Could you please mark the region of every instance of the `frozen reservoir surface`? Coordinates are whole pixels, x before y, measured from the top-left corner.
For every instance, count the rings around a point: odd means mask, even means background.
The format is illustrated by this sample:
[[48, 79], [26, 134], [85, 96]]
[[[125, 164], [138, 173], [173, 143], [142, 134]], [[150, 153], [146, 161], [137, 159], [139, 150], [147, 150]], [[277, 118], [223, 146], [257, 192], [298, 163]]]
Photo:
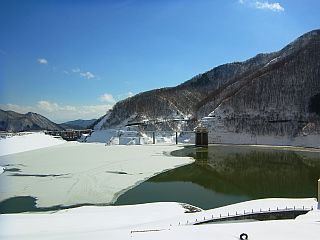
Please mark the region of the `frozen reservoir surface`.
[[5, 167], [5, 171], [0, 176], [0, 202], [19, 196], [29, 196], [36, 199], [36, 206], [42, 208], [57, 206], [68, 206], [86, 204], [101, 204], [106, 205], [114, 202], [120, 194], [147, 179], [161, 172], [180, 166], [191, 163], [195, 160], [189, 157], [172, 157], [169, 152], [180, 148], [173, 145], [158, 145], [154, 146], [146, 145], [121, 146], [117, 145], [106, 146], [100, 143], [96, 144], [90, 143], [67, 142], [67, 143], [45, 148], [2, 156], [0, 158], [0, 166]]

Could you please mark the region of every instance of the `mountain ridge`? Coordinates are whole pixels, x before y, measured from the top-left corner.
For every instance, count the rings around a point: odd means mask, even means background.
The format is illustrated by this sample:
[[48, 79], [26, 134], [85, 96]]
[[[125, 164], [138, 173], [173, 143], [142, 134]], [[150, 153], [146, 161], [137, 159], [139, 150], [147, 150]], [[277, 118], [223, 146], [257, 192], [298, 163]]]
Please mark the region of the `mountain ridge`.
[[91, 125], [98, 119], [91, 119], [87, 120], [81, 119], [76, 119], [78, 120], [73, 120], [62, 123], [61, 123], [58, 125], [66, 129], [75, 129], [79, 130], [84, 129], [91, 128]]
[[0, 131], [13, 132], [29, 131], [46, 130], [65, 130], [57, 124], [53, 122], [41, 115], [36, 113], [30, 112], [29, 112], [25, 114], [18, 113], [14, 111], [8, 110], [10, 111], [1, 110], [0, 108]]

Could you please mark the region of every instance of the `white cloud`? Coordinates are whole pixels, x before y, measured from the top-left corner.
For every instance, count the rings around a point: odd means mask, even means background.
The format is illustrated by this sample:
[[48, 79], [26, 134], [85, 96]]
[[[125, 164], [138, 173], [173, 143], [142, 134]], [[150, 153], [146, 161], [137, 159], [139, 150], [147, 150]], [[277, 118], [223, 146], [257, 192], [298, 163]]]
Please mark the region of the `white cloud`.
[[38, 58], [37, 60], [39, 64], [48, 64], [48, 63], [47, 59], [43, 58]]
[[92, 72], [88, 71], [83, 71], [79, 68], [78, 67], [71, 69], [71, 71], [69, 72], [73, 73], [78, 74], [82, 77], [88, 79], [92, 79], [97, 78]]
[[24, 106], [15, 104], [11, 104], [10, 103], [6, 104], [0, 104], [0, 109], [6, 110], [10, 110], [20, 113], [34, 112], [35, 108], [31, 106]]
[[134, 96], [134, 93], [133, 93], [129, 91], [127, 94], [128, 97], [130, 97]]
[[95, 78], [95, 75], [92, 73], [88, 71], [86, 72], [81, 72], [80, 75], [81, 76], [87, 79], [91, 79]]
[[265, 9], [278, 12], [283, 11], [284, 11], [284, 8], [280, 5], [281, 4], [277, 2], [275, 3], [270, 3], [267, 1], [262, 2], [258, 1], [256, 1], [255, 4], [256, 8], [261, 9]]
[[100, 100], [101, 102], [114, 103], [115, 101], [115, 100], [111, 94], [108, 94], [107, 93], [103, 94], [101, 97], [100, 95]]
[[129, 91], [130, 92], [124, 93], [117, 95], [117, 99], [120, 100], [121, 100], [131, 97], [135, 95], [133, 92]]
[[52, 103], [48, 101], [47, 101], [42, 100], [37, 103], [37, 108], [38, 108], [43, 111], [48, 112], [53, 112], [59, 110], [59, 107], [57, 103]]
[[81, 71], [79, 68], [75, 68], [71, 70], [73, 71], [71, 72], [77, 73]]
[[10, 110], [15, 111], [20, 113], [35, 112], [40, 114], [57, 123], [59, 123], [71, 120], [80, 119], [87, 119], [98, 118], [104, 115], [108, 110], [112, 108], [114, 104], [109, 103], [94, 105], [87, 105], [79, 106], [63, 105], [45, 100], [42, 100], [31, 106], [12, 104], [0, 104], [0, 109], [6, 110]]
[[277, 12], [281, 12], [285, 10], [283, 6], [278, 2], [259, 1], [252, 0], [238, 0], [238, 3], [242, 5], [246, 5], [251, 7], [254, 8], [264, 10], [269, 10]]

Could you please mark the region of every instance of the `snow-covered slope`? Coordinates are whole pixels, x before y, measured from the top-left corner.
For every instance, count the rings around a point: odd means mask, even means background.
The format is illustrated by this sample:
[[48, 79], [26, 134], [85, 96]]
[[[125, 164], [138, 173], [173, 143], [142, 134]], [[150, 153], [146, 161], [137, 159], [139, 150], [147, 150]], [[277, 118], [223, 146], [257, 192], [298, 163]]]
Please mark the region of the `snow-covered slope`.
[[52, 146], [62, 144], [66, 142], [65, 140], [55, 138], [49, 135], [47, 135], [41, 132], [37, 133], [33, 133], [29, 132], [31, 133], [20, 133], [19, 135], [15, 135], [10, 137], [2, 138], [0, 138], [0, 156], [11, 154], [28, 151]]

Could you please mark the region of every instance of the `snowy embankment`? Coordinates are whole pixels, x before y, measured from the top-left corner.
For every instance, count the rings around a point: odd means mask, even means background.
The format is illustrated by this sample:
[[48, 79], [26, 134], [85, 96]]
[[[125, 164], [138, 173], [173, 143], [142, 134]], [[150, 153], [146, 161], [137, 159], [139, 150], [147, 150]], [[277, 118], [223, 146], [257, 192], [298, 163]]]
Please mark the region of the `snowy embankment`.
[[1, 188], [0, 189], [0, 201], [18, 196], [31, 196], [37, 199], [36, 204], [37, 207], [47, 207], [61, 205], [68, 206], [78, 204], [109, 204], [115, 201], [119, 195], [143, 181], [161, 172], [172, 169], [176, 167], [192, 163], [194, 160], [188, 157], [173, 157], [169, 153], [180, 148], [174, 145], [169, 146], [157, 145], [138, 145], [130, 146], [116, 145], [106, 146], [102, 144], [79, 143], [75, 142], [68, 142], [68, 143], [47, 148], [43, 148], [37, 150], [8, 155], [0, 157], [0, 165], [6, 167], [7, 171], [0, 175]]
[[229, 130], [225, 125], [224, 119], [228, 118], [223, 111], [218, 108], [214, 111], [207, 117], [202, 118], [201, 122], [204, 126], [208, 128], [209, 143], [228, 144], [260, 145], [292, 146], [299, 147], [305, 147], [320, 148], [320, 135], [315, 133], [309, 133], [306, 131], [296, 136], [291, 136], [280, 134], [276, 136], [271, 134], [260, 135], [251, 133], [241, 132], [238, 133], [233, 130]]
[[[153, 144], [153, 132], [142, 132], [134, 130], [127, 130], [131, 128], [127, 128], [119, 129], [94, 130], [91, 135], [82, 140], [83, 142], [92, 143], [104, 143], [108, 145], [120, 144], [121, 145], [149, 144]], [[155, 139], [154, 139], [157, 144], [176, 144], [176, 132], [172, 131], [155, 131], [154, 134]], [[178, 132], [178, 143], [194, 143], [194, 133], [190, 132]]]
[[150, 225], [145, 225], [139, 230], [150, 227], [159, 229], [168, 228], [172, 226], [191, 225], [196, 223], [205, 222], [212, 219], [224, 219], [230, 216], [237, 216], [254, 213], [259, 214], [259, 212], [280, 211], [286, 211], [286, 209], [292, 210], [297, 209], [305, 209], [309, 210], [313, 209], [317, 209], [317, 203], [316, 199], [312, 198], [298, 199], [274, 198], [270, 198], [268, 199], [264, 199], [252, 200], [230, 205], [217, 208], [194, 213], [190, 214], [186, 214], [176, 217], [166, 219], [166, 221], [159, 221]]
[[51, 146], [62, 144], [66, 142], [65, 140], [55, 138], [49, 135], [47, 135], [41, 132], [37, 133], [26, 133], [26, 134], [9, 137], [3, 138], [5, 139], [0, 139], [0, 156], [11, 154], [28, 151]]
[[293, 137], [285, 136], [270, 136], [266, 135], [266, 136], [253, 135], [244, 133], [224, 132], [216, 132], [209, 134], [209, 143], [230, 144], [256, 145], [284, 146], [305, 147], [320, 148], [320, 135], [310, 135]]
[[227, 206], [222, 208], [193, 213], [185, 213], [185, 209], [179, 203], [158, 203], [135, 205], [130, 206], [84, 207], [59, 211], [52, 213], [46, 213], [6, 214], [0, 215], [1, 228], [0, 235], [0, 239], [107, 239], [151, 239], [184, 239], [188, 240], [201, 239], [239, 239], [240, 233], [247, 233], [250, 239], [289, 239], [293, 240], [297, 239], [317, 239], [320, 233], [320, 210], [314, 210], [291, 220], [262, 221], [254, 222], [224, 223], [217, 224], [193, 225], [175, 224], [185, 219], [189, 219], [198, 218], [206, 214], [217, 213], [223, 211], [234, 211], [244, 207], [248, 209], [260, 207], [266, 208], [280, 205], [286, 206], [290, 206], [294, 204], [297, 206], [309, 205], [316, 206], [315, 199], [264, 199]]

